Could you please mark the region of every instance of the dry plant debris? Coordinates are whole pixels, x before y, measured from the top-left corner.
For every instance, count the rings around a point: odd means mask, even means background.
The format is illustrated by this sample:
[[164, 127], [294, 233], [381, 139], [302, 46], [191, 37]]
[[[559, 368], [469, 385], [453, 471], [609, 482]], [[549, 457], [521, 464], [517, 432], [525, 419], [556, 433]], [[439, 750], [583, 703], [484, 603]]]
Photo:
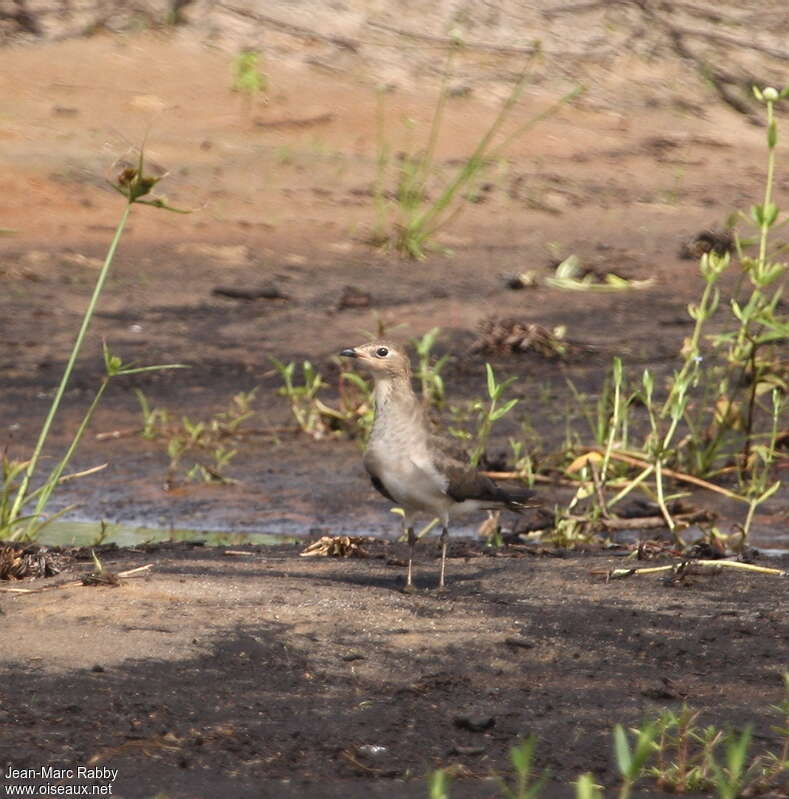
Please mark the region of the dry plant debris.
[[664, 566], [633, 568], [618, 568], [609, 570], [604, 573], [595, 571], [596, 574], [603, 574], [607, 582], [614, 579], [621, 579], [636, 575], [654, 574], [661, 573], [673, 583], [679, 581], [688, 574], [718, 574], [725, 568], [729, 568], [767, 575], [785, 577], [789, 576], [789, 571], [776, 568], [760, 566], [736, 560], [723, 559], [717, 560], [687, 559], [679, 562]]
[[363, 549], [362, 544], [371, 542], [373, 539], [363, 537], [347, 536], [324, 536], [306, 547], [300, 554], [303, 557], [323, 556], [328, 557], [349, 557], [366, 558], [370, 557], [367, 551]]
[[30, 544], [19, 544], [8, 543], [0, 545], [0, 580], [21, 580], [27, 578], [39, 578], [55, 576], [61, 571], [67, 561], [68, 557], [60, 553], [51, 551], [46, 547]]
[[736, 249], [732, 231], [728, 230], [719, 231], [708, 228], [697, 233], [689, 239], [682, 243], [679, 253], [680, 258], [691, 260], [697, 260], [707, 253], [713, 252], [720, 257]]
[[564, 340], [565, 332], [563, 328], [556, 328], [552, 331], [538, 324], [512, 318], [500, 318], [492, 316], [483, 320], [479, 326], [479, 335], [471, 348], [471, 352], [492, 352], [500, 354], [519, 353], [531, 351], [548, 358], [562, 358], [575, 346]]
[[46, 585], [36, 588], [12, 588], [0, 587], [0, 592], [24, 595], [29, 595], [51, 591], [84, 586], [119, 585], [119, 580], [123, 578], [146, 576], [149, 570], [153, 568], [154, 564], [150, 563], [123, 572], [111, 573], [105, 570], [103, 574], [94, 572], [84, 576], [80, 579], [63, 583]]
[[346, 285], [343, 290], [337, 305], [337, 310], [339, 311], [347, 309], [366, 308], [370, 306], [372, 298], [370, 294], [351, 285]]
[[572, 254], [556, 265], [554, 275], [545, 278], [544, 282], [548, 287], [566, 290], [611, 292], [627, 290], [639, 290], [651, 287], [654, 283], [654, 277], [641, 280], [632, 279], [613, 272], [606, 272], [601, 274], [596, 270], [583, 267], [578, 256]]

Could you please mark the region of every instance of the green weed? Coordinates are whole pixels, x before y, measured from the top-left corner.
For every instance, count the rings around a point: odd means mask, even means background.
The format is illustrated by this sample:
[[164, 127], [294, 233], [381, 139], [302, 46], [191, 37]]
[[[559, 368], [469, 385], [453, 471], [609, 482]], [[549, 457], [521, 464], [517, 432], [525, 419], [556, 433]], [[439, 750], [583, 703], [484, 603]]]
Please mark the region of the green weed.
[[[772, 728], [782, 737], [778, 752], [768, 751], [749, 758], [752, 734], [750, 725], [740, 732], [722, 730], [712, 725], [701, 727], [697, 724], [700, 713], [684, 706], [677, 712], [669, 710], [631, 730], [618, 723], [613, 729], [613, 761], [620, 779], [617, 799], [628, 799], [638, 781], [653, 780], [657, 790], [678, 794], [714, 791], [719, 799], [738, 799], [746, 795], [758, 795], [777, 787], [789, 770], [789, 672], [784, 677], [787, 697], [775, 710], [782, 715], [783, 725]], [[534, 754], [537, 741], [536, 736], [531, 735], [510, 750], [514, 776], [509, 782], [498, 778], [500, 796], [504, 799], [538, 799], [547, 781], [547, 772], [534, 779]], [[587, 772], [580, 775], [574, 783], [576, 799], [602, 799], [604, 787], [597, 784], [592, 774]], [[448, 769], [440, 769], [428, 776], [429, 796], [450, 799]]]
[[628, 799], [635, 783], [641, 775], [648, 760], [653, 753], [653, 744], [658, 730], [654, 722], [644, 725], [636, 731], [635, 740], [632, 747], [625, 729], [619, 724], [615, 725], [613, 733], [615, 762], [622, 781], [618, 795], [619, 799]]
[[246, 113], [250, 112], [253, 101], [259, 97], [264, 97], [269, 87], [267, 74], [261, 69], [262, 55], [257, 50], [243, 49], [235, 56], [232, 63], [232, 91], [239, 93]]
[[297, 379], [295, 362], [284, 363], [275, 358], [271, 359], [284, 384], [277, 392], [287, 398], [294, 418], [300, 431], [317, 440], [344, 435], [365, 442], [372, 428], [373, 414], [372, 389], [370, 382], [341, 364], [339, 383], [339, 408], [331, 407], [317, 395], [328, 385], [309, 360], [302, 363], [301, 383]]
[[450, 357], [446, 354], [434, 361], [430, 356], [440, 329], [435, 327], [413, 342], [417, 356], [417, 366], [415, 375], [420, 384], [422, 401], [425, 407], [435, 406], [439, 408], [443, 405], [445, 394], [444, 382], [441, 376], [441, 372]]
[[534, 764], [534, 752], [537, 741], [536, 735], [532, 734], [510, 749], [510, 759], [515, 773], [515, 777], [512, 785], [508, 785], [503, 779], [500, 783], [501, 796], [505, 799], [537, 799], [541, 793], [548, 778], [548, 774], [544, 773], [537, 779], [533, 780]]
[[[164, 446], [169, 458], [169, 462], [165, 484], [169, 489], [176, 484], [180, 473], [189, 481], [228, 483], [235, 482], [224, 473], [238, 452], [233, 444], [243, 432], [241, 425], [255, 414], [251, 407], [257, 390], [237, 393], [232, 399], [227, 409], [204, 421], [193, 420], [185, 414], [179, 418], [164, 408], [152, 408], [145, 394], [137, 388], [136, 393], [143, 415], [143, 428], [140, 434], [146, 439], [158, 442]], [[185, 466], [184, 461], [188, 456], [189, 461]]]
[[[105, 374], [101, 381], [94, 397], [64, 454], [36, 489], [31, 489], [31, 482], [35, 475], [53, 422], [58, 412], [111, 268], [112, 263], [133, 205], [140, 204], [181, 213], [188, 212], [170, 206], [164, 198], [153, 195], [152, 191], [165, 175], [153, 176], [145, 173], [144, 154], [141, 149], [137, 165], [125, 167], [111, 186], [125, 198], [126, 202], [95, 284], [64, 370], [30, 458], [22, 463], [10, 461], [3, 455], [3, 484], [0, 490], [2, 514], [0, 518], [0, 538], [33, 540], [37, 537], [43, 526], [54, 519], [45, 517], [46, 507], [56, 487], [66, 480], [77, 476], [64, 474], [111, 379], [142, 372], [174, 368], [180, 368], [180, 364], [137, 367], [132, 364], [124, 364], [120, 358], [112, 354], [105, 342], [103, 349]], [[66, 512], [68, 508], [59, 512], [58, 517]]]
[[[683, 525], [670, 511], [672, 496], [667, 493], [668, 480], [678, 477], [716, 491], [747, 505], [747, 514], [740, 528], [739, 547], [746, 543], [756, 510], [782, 486], [774, 476], [781, 417], [785, 414], [789, 378], [777, 349], [789, 336], [789, 320], [781, 311], [782, 280], [789, 269], [789, 265], [776, 259], [768, 237], [780, 214], [773, 197], [777, 129], [773, 105], [789, 95], [789, 90], [779, 91], [755, 92], [767, 107], [768, 168], [763, 202], [751, 209], [749, 220], [758, 230], [751, 243], [736, 236], [741, 288], [747, 296], [731, 299], [729, 321], [723, 332], [708, 333], [710, 322], [723, 314], [720, 281], [734, 265], [730, 253], [710, 251], [702, 256], [698, 265], [704, 288], [698, 301], [687, 305], [694, 326], [679, 352], [679, 365], [669, 379], [663, 397], [651, 370], [645, 370], [636, 389], [617, 358], [595, 406], [570, 384], [577, 403], [588, 422], [595, 446], [583, 448], [580, 456], [569, 454], [577, 449], [576, 432], [568, 428], [566, 452], [572, 460], [564, 472], [580, 484], [568, 507], [557, 512], [555, 538], [565, 544], [587, 539], [590, 523], [611, 515], [614, 507], [637, 488], [655, 501], [677, 547], [684, 548]], [[716, 486], [708, 481], [725, 470], [736, 472], [739, 492]], [[642, 427], [645, 416], [647, 428], [641, 444], [636, 442], [634, 431]], [[579, 517], [577, 509], [581, 501], [590, 500], [590, 509]], [[747, 246], [757, 246], [757, 255], [747, 255]], [[718, 533], [718, 543], [726, 539]]]
[[[474, 466], [478, 466], [486, 453], [490, 436], [495, 423], [513, 410], [519, 400], [514, 398], [501, 403], [504, 393], [518, 378], [512, 377], [500, 382], [496, 380], [495, 374], [490, 364], [486, 363], [486, 379], [487, 399], [480, 398], [472, 401], [464, 406], [454, 406], [450, 408], [452, 423], [448, 428], [449, 433], [462, 441], [464, 446], [470, 448], [469, 462]], [[473, 427], [473, 432], [468, 428]]]
[[[397, 179], [393, 199], [389, 201], [386, 194], [387, 176], [392, 161], [390, 144], [385, 135], [386, 125], [383, 93], [379, 91], [377, 103], [377, 172], [374, 195], [376, 218], [373, 244], [392, 247], [401, 254], [414, 259], [423, 259], [437, 232], [457, 216], [472, 191], [473, 185], [490, 165], [495, 165], [513, 141], [581, 93], [581, 87], [574, 89], [545, 111], [534, 116], [494, 144], [503, 126], [511, 115], [523, 92], [529, 77], [531, 62], [522, 71], [496, 116], [475, 147], [452, 176], [443, 181], [437, 179], [435, 160], [436, 146], [444, 118], [448, 96], [448, 84], [456, 58], [462, 49], [462, 41], [456, 37], [449, 49], [425, 147], [417, 151], [407, 145], [397, 164]], [[413, 123], [407, 122], [409, 138]]]

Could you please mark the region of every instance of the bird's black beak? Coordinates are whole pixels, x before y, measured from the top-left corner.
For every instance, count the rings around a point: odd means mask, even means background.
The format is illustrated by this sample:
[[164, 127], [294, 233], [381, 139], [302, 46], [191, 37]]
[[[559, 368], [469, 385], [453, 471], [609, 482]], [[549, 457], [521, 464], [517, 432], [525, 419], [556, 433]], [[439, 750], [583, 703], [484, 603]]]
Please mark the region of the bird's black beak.
[[345, 357], [353, 358], [357, 358], [358, 355], [354, 348], [345, 348], [340, 352], [340, 356]]

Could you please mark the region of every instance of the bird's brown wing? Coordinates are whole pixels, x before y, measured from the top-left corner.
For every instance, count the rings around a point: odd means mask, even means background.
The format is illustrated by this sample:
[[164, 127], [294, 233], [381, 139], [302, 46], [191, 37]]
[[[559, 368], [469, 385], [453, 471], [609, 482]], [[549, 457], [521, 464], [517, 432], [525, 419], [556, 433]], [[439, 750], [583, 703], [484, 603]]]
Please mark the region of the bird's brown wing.
[[432, 434], [429, 437], [429, 445], [432, 451], [440, 453], [442, 456], [458, 462], [461, 465], [468, 462], [469, 457], [469, 453], [458, 438]]
[[505, 489], [470, 465], [450, 457], [435, 449], [434, 462], [437, 468], [448, 480], [446, 494], [457, 503], [467, 500], [475, 500], [484, 503], [490, 503], [491, 507], [503, 507], [520, 512], [534, 496], [534, 492], [522, 487], [511, 489]]

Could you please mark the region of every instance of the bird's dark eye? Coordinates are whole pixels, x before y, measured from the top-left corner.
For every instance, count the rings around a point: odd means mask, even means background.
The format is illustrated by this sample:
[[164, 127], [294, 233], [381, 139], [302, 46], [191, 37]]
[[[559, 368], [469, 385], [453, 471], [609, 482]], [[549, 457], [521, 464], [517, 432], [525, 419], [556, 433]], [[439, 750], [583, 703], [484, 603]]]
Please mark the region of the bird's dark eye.
[[387, 347], [379, 347], [376, 351], [376, 353], [377, 357], [381, 357], [382, 358], [386, 357], [389, 353], [389, 351]]

